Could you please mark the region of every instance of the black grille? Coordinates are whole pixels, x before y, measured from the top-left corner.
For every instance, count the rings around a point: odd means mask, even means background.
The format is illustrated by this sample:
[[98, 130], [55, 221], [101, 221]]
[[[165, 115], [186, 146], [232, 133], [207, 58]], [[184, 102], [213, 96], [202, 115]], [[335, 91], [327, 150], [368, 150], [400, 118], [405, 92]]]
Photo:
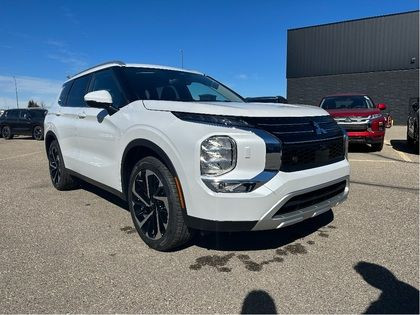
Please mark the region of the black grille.
[[280, 170], [286, 172], [292, 172], [326, 165], [337, 162], [343, 159], [344, 153], [343, 136], [339, 138], [314, 142], [304, 143], [286, 144], [283, 149], [282, 162]]
[[310, 192], [295, 196], [288, 200], [277, 212], [274, 216], [275, 217], [282, 214], [291, 212], [315, 205], [322, 202], [334, 197], [344, 192], [346, 185], [345, 179], [344, 181]]
[[367, 130], [368, 126], [367, 124], [339, 124], [339, 126], [347, 131], [363, 131]]
[[283, 142], [281, 171], [288, 172], [298, 171], [328, 165], [345, 159], [343, 131], [337, 124], [331, 116], [320, 116], [318, 117], [294, 117], [268, 118], [264, 117], [244, 118], [249, 123], [272, 134], [278, 138]]

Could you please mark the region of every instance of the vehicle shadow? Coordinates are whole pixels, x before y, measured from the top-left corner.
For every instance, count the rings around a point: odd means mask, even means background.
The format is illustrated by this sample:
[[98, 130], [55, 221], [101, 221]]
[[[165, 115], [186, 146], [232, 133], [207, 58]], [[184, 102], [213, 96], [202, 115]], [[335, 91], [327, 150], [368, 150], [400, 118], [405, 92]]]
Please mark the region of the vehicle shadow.
[[365, 281], [372, 286], [382, 291], [382, 292], [378, 299], [370, 304], [364, 313], [367, 314], [373, 313], [410, 314], [419, 314], [419, 291], [415, 288], [408, 284], [398, 280], [393, 273], [386, 268], [376, 264], [362, 261], [354, 266], [355, 271], [360, 274]]
[[349, 143], [349, 152], [362, 153], [372, 152], [372, 148], [369, 145], [360, 143]]
[[394, 139], [389, 141], [394, 150], [406, 153], [415, 154], [419, 155], [419, 150], [418, 148], [410, 147], [405, 139], [404, 140], [400, 139]]
[[[34, 139], [30, 136], [15, 136], [12, 139], [6, 140], [5, 141], [21, 140], [29, 140], [38, 141]], [[0, 139], [2, 139], [1, 137]]]
[[249, 292], [244, 300], [242, 305], [241, 314], [277, 314], [277, 309], [275, 303], [273, 299], [266, 291], [262, 290], [254, 290]]
[[236, 232], [229, 233], [217, 232], [206, 232], [201, 234], [195, 238], [191, 245], [193, 245], [204, 248], [222, 251], [244, 251], [268, 249], [276, 249], [283, 246], [314, 233], [333, 221], [334, 217], [332, 210], [330, 210], [316, 217], [301, 222], [294, 225], [276, 230], [266, 231]]
[[98, 197], [102, 198], [115, 205], [129, 212], [129, 208], [127, 202], [118, 197], [111, 193], [102, 189], [82, 180], [78, 180], [78, 182], [80, 186], [80, 188], [90, 192], [98, 196]]
[[[211, 249], [222, 251], [243, 251], [267, 249], [276, 249], [316, 232], [332, 222], [334, 218], [332, 210], [326, 212], [315, 217], [301, 222], [294, 225], [276, 230], [266, 231], [234, 232], [230, 233], [226, 232], [198, 232], [194, 238], [189, 242], [174, 250], [178, 251], [193, 246], [197, 246], [202, 248]], [[79, 182], [80, 188], [90, 192], [129, 212], [129, 208], [127, 202], [109, 192], [95, 186], [87, 182], [80, 180]]]

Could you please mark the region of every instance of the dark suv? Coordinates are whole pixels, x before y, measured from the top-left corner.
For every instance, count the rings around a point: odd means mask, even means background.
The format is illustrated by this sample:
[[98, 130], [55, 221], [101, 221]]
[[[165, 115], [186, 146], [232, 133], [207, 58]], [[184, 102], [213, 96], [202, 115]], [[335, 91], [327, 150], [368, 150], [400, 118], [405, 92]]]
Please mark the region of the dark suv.
[[411, 98], [410, 100], [409, 113], [407, 121], [407, 140], [408, 144], [418, 150], [419, 140], [419, 98]]
[[44, 128], [43, 128], [45, 116], [46, 116], [47, 110], [43, 109], [13, 109], [7, 110], [0, 116], [0, 136], [6, 139], [11, 139], [15, 135], [28, 135], [32, 136], [35, 140], [43, 140], [44, 136]]

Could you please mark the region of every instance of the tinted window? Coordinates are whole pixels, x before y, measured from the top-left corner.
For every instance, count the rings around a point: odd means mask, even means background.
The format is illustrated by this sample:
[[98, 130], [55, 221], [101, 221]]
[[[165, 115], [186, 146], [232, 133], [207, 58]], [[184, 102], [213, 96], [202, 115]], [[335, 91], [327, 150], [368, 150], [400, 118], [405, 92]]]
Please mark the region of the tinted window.
[[7, 118], [10, 118], [8, 119], [13, 118], [11, 119], [15, 118], [18, 118], [19, 112], [18, 110], [10, 110], [12, 111], [8, 111], [7, 114]]
[[58, 100], [58, 104], [62, 106], [66, 106], [67, 97], [73, 82], [73, 81], [69, 82], [66, 82], [68, 83], [64, 84]]
[[75, 107], [85, 107], [87, 106], [84, 100], [84, 97], [87, 92], [87, 88], [90, 81], [91, 76], [89, 75], [90, 76], [85, 76], [74, 80], [74, 81], [66, 101], [66, 106]]
[[121, 69], [122, 72], [131, 89], [138, 99], [149, 100], [193, 101], [236, 102], [243, 102], [243, 99], [237, 94], [223, 85], [209, 77], [199, 74], [172, 70], [145, 68], [126, 67]]
[[47, 113], [47, 111], [46, 110], [42, 110], [34, 109], [35, 110], [30, 110], [29, 112], [31, 117], [37, 119], [44, 118]]
[[19, 116], [20, 119], [29, 119], [30, 117], [30, 115], [27, 110], [21, 110]]
[[123, 95], [113, 74], [112, 70], [106, 70], [94, 74], [94, 76], [90, 90], [91, 91], [106, 90], [112, 95], [113, 103], [114, 107], [121, 107], [127, 104]]
[[325, 109], [344, 109], [365, 108], [373, 108], [374, 106], [371, 100], [366, 96], [338, 96], [336, 97], [327, 97], [321, 102], [321, 107]]

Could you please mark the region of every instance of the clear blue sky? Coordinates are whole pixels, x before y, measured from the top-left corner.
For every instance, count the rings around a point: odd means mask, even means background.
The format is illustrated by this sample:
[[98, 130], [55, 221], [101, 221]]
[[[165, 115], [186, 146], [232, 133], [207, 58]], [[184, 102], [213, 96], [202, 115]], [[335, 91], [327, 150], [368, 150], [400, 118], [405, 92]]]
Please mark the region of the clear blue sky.
[[287, 29], [379, 15], [418, 10], [418, 0], [369, 0], [339, 1], [330, 0], [274, 1], [218, 1], [181, 0], [119, 1], [46, 1], [0, 0], [0, 107], [15, 106], [14, 87], [11, 76], [16, 76], [22, 105], [31, 97], [49, 103], [54, 100], [56, 91], [67, 75], [104, 61], [118, 59], [128, 62], [147, 63], [180, 66], [180, 48], [184, 51], [184, 67], [202, 71], [229, 85], [244, 96], [271, 95], [286, 95], [286, 53]]

